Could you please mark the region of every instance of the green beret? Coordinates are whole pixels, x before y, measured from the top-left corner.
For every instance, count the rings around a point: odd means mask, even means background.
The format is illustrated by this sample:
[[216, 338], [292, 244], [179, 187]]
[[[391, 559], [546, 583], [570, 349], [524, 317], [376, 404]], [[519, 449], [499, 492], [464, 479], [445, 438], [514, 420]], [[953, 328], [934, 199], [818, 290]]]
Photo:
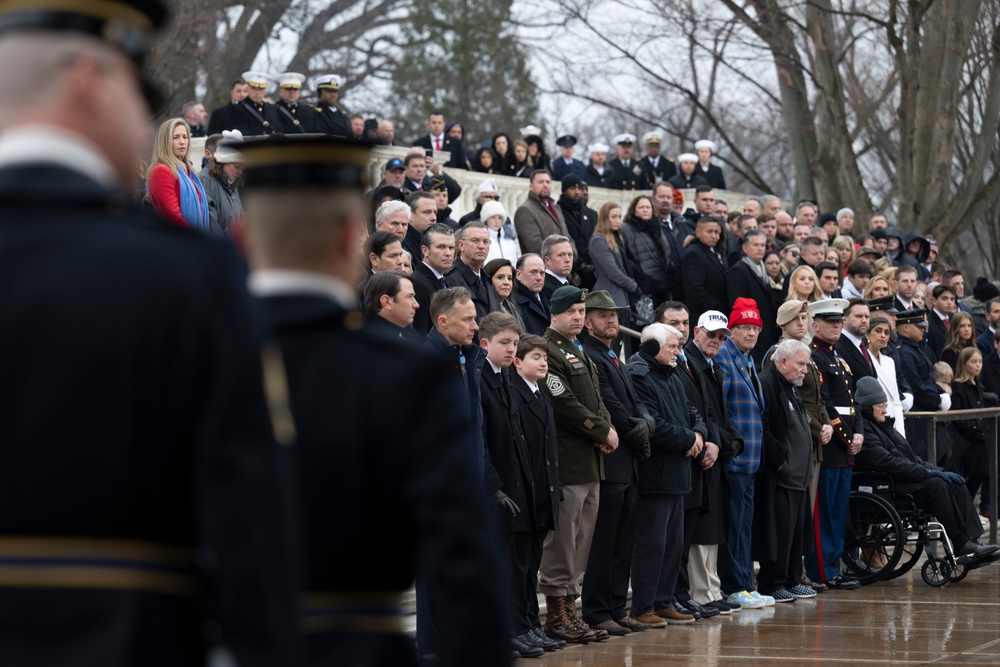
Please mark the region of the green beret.
[[559, 314], [566, 311], [572, 306], [578, 303], [585, 303], [588, 292], [588, 290], [568, 285], [565, 285], [555, 290], [550, 300], [550, 310], [551, 314]]

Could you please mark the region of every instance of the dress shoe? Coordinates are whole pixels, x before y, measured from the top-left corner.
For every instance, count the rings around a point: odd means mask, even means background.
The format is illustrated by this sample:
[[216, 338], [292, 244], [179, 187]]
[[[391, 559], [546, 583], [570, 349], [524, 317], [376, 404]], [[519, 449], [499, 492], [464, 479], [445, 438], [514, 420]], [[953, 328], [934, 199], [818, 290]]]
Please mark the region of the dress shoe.
[[629, 616], [634, 620], [640, 622], [652, 628], [664, 628], [667, 626], [667, 622], [655, 613], [651, 612], [645, 612], [645, 613], [637, 615], [633, 613]]
[[839, 590], [850, 590], [859, 588], [862, 584], [860, 582], [854, 579], [847, 578], [842, 575], [838, 575], [838, 576], [825, 582], [828, 588]]
[[588, 624], [591, 629], [595, 631], [601, 630], [608, 633], [611, 636], [622, 636], [631, 634], [631, 630], [612, 620], [608, 620], [597, 624]]
[[540, 642], [531, 631], [529, 631], [515, 637], [519, 641], [529, 646], [541, 648], [544, 652], [545, 647]]
[[812, 588], [818, 593], [827, 590], [827, 586], [821, 582], [814, 582], [809, 579], [804, 573], [800, 579], [801, 584]]
[[621, 626], [628, 629], [632, 632], [640, 632], [648, 629], [653, 626], [639, 621], [631, 616], [627, 615], [616, 621]]
[[553, 651], [563, 648], [568, 644], [564, 641], [554, 639], [547, 637], [541, 627], [536, 627], [531, 630], [530, 633], [535, 639], [537, 644], [547, 651]]
[[539, 646], [529, 644], [522, 641], [520, 637], [513, 637], [511, 640], [511, 645], [514, 651], [518, 653], [521, 658], [535, 658], [544, 655], [544, 650]]
[[545, 634], [549, 637], [556, 640], [562, 640], [569, 643], [588, 643], [596, 641], [596, 635], [588, 629], [584, 631], [575, 625], [569, 615], [565, 596], [546, 597], [547, 610], [545, 628]]
[[979, 511], [979, 515], [987, 519], [991, 518], [990, 517], [990, 511], [989, 507], [984, 509], [980, 509]]
[[976, 558], [983, 558], [992, 554], [998, 550], [998, 545], [980, 545], [972, 541], [967, 541], [966, 544], [956, 550], [956, 555], [970, 555]]
[[718, 615], [721, 613], [719, 609], [715, 607], [707, 607], [700, 605], [692, 600], [689, 600], [681, 603], [680, 602], [681, 608], [677, 609], [683, 613], [698, 614], [696, 618], [707, 619]]
[[690, 614], [682, 613], [671, 607], [654, 610], [656, 615], [666, 620], [668, 624], [688, 624], [696, 622], [694, 616]]

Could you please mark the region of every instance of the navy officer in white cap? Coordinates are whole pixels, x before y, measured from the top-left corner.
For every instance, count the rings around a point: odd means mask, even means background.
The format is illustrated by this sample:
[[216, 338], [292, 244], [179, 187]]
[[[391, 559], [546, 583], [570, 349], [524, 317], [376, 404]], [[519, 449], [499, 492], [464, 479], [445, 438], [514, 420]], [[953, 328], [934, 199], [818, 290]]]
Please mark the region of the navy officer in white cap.
[[291, 72], [285, 72], [276, 77], [279, 88], [279, 99], [275, 106], [280, 117], [282, 131], [286, 134], [319, 133], [319, 117], [313, 110], [300, 102], [301, 88], [306, 78], [303, 74]]
[[698, 162], [696, 173], [702, 176], [713, 189], [726, 190], [726, 185], [723, 173], [721, 168], [711, 163], [711, 157], [716, 151], [716, 145], [714, 141], [703, 139], [695, 142], [695, 147], [698, 157]]
[[633, 153], [636, 140], [635, 134], [623, 133], [618, 135], [613, 139], [616, 148], [617, 156], [608, 163], [609, 168], [613, 171], [612, 187], [621, 190], [644, 190], [652, 188], [642, 168], [634, 158]]
[[318, 102], [316, 109], [320, 119], [318, 131], [335, 136], [349, 138], [354, 137], [349, 117], [338, 105], [341, 82], [339, 76], [332, 74], [327, 74], [316, 79]]
[[700, 185], [705, 185], [707, 182], [703, 175], [696, 172], [696, 168], [698, 160], [698, 156], [693, 153], [682, 153], [677, 158], [678, 173], [667, 180], [676, 189], [692, 189], [696, 188]]
[[608, 152], [610, 148], [606, 143], [599, 142], [588, 145], [589, 161], [587, 172], [586, 181], [590, 187], [597, 187], [608, 188], [612, 187], [613, 172], [608, 165], [606, 161]]
[[676, 174], [676, 167], [673, 160], [661, 154], [663, 139], [659, 131], [654, 130], [646, 133], [642, 138], [645, 152], [644, 156], [638, 163], [651, 187], [672, 177]]

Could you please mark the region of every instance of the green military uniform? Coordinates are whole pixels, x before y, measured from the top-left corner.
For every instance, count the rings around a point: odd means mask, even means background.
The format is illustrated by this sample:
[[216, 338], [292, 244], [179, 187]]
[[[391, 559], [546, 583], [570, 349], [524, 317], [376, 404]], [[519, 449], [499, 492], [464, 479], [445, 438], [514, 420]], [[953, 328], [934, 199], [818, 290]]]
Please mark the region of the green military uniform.
[[548, 357], [549, 373], [544, 384], [544, 390], [553, 403], [556, 418], [560, 473], [563, 486], [600, 481], [603, 477], [603, 456], [595, 445], [606, 440], [611, 428], [610, 417], [600, 394], [597, 368], [586, 354], [577, 348], [575, 342], [549, 327], [544, 334], [548, 344]]

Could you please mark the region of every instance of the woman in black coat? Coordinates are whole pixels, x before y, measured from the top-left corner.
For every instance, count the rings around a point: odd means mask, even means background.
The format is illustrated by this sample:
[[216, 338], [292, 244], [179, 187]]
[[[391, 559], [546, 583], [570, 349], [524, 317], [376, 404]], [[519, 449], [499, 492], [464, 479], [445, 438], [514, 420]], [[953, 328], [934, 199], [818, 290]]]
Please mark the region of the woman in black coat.
[[472, 165], [473, 170], [480, 173], [493, 174], [503, 174], [504, 172], [499, 159], [491, 148], [485, 147], [479, 149], [476, 153]]
[[[972, 419], [956, 419], [951, 422], [954, 430], [968, 442], [969, 448], [959, 459], [959, 466], [968, 481], [969, 493], [974, 495], [988, 476], [988, 450], [985, 419], [980, 418]], [[985, 407], [983, 386], [979, 381], [983, 366], [982, 355], [977, 347], [964, 348], [959, 355], [954, 379], [951, 384], [952, 392], [952, 410], [979, 409]]]
[[668, 243], [664, 236], [660, 222], [654, 218], [652, 201], [648, 196], [642, 195], [634, 199], [630, 205], [626, 214], [626, 219], [622, 226], [622, 236], [625, 257], [631, 266], [632, 274], [642, 293], [651, 296], [655, 306], [671, 298], [667, 283], [667, 271], [669, 259], [671, 255]]
[[513, 162], [513, 142], [507, 134], [503, 133], [498, 133], [493, 136], [491, 148], [496, 158], [495, 162], [494, 173], [503, 174], [510, 174], [510, 166]]

